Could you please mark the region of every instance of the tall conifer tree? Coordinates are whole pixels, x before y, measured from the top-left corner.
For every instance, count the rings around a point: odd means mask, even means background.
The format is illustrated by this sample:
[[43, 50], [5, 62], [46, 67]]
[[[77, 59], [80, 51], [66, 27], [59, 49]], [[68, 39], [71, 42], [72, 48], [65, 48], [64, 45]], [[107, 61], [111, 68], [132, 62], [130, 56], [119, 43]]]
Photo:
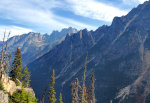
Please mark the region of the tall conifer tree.
[[55, 96], [56, 94], [54, 87], [55, 83], [55, 71], [53, 70], [52, 72], [50, 84], [49, 91], [48, 95], [49, 93], [48, 99], [49, 97], [49, 102], [51, 103], [55, 103], [57, 99], [56, 98]]
[[18, 47], [15, 53], [14, 61], [13, 61], [11, 75], [13, 80], [19, 79], [20, 80], [21, 80], [23, 75], [22, 74], [22, 65], [21, 56], [21, 52], [19, 48]]

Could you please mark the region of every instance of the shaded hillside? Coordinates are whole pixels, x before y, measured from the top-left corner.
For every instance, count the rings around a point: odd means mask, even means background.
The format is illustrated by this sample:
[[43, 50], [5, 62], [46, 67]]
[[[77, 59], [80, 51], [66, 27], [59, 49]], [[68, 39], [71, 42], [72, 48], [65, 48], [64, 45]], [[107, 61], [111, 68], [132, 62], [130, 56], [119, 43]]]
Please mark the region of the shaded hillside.
[[[49, 52], [44, 55], [29, 65], [31, 72], [33, 73], [32, 78], [32, 85], [39, 98], [41, 93], [48, 84], [50, 71], [54, 68], [56, 72], [56, 91], [62, 91], [64, 98], [65, 103], [71, 103], [70, 90], [70, 82], [78, 76], [80, 81], [81, 79], [86, 52], [88, 52], [87, 73], [87, 78], [91, 72], [95, 72], [96, 84], [96, 98], [98, 103], [107, 103], [111, 100], [113, 100], [113, 103], [118, 103], [120, 100], [120, 103], [140, 103], [143, 101], [147, 103], [150, 91], [150, 85], [148, 85], [150, 81], [148, 78], [150, 74], [149, 75], [150, 59], [150, 47], [149, 49], [150, 41], [150, 12], [149, 14], [150, 8], [150, 1], [148, 1], [134, 9], [125, 16], [119, 17], [115, 17], [111, 25], [112, 26], [103, 26], [99, 28], [95, 31], [88, 31], [85, 29], [77, 33], [72, 34], [68, 34], [64, 41], [58, 45]], [[44, 85], [39, 85], [40, 82]]]

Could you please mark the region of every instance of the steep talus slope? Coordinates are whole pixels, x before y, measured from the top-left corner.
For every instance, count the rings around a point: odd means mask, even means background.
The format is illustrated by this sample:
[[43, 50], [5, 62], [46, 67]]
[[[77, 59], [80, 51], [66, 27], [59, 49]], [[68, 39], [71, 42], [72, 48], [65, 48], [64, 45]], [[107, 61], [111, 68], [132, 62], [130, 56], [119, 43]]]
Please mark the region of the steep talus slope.
[[[95, 31], [87, 31], [86, 29], [74, 34], [68, 34], [64, 41], [49, 52], [32, 63], [29, 66], [33, 74], [32, 77], [32, 85], [39, 98], [41, 93], [48, 84], [51, 69], [55, 69], [56, 73], [56, 90], [62, 92], [64, 96], [65, 103], [71, 103], [70, 82], [77, 77], [81, 80], [83, 70], [84, 62], [87, 51], [88, 51], [87, 72], [87, 79], [93, 71], [95, 72], [96, 82], [95, 86], [96, 98], [99, 103], [107, 103], [111, 100], [113, 100], [113, 103], [148, 103], [150, 95], [149, 96], [150, 91], [149, 89], [150, 87], [149, 83], [150, 81], [149, 76], [150, 62], [149, 64], [150, 58], [150, 12], [149, 14], [150, 8], [150, 1], [148, 1], [134, 9], [125, 16], [121, 17], [115, 17], [113, 21], [111, 26], [104, 26], [99, 28]], [[38, 85], [39, 82], [42, 82], [43, 85]]]

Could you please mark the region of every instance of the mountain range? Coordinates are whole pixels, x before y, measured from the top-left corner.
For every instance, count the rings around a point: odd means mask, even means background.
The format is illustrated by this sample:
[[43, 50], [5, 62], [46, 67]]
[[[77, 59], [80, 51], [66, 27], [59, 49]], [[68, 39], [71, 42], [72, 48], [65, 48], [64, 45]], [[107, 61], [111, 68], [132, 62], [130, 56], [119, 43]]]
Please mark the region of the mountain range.
[[[24, 66], [28, 64], [29, 63], [30, 63], [35, 60], [39, 57], [46, 53], [50, 50], [56, 45], [60, 43], [64, 40], [64, 39], [68, 32], [69, 33], [73, 33], [77, 32], [77, 29], [70, 27], [69, 28], [65, 28], [60, 31], [61, 32], [57, 31], [53, 31], [50, 35], [46, 34], [42, 34], [38, 33], [30, 32], [26, 34], [16, 36], [12, 37], [9, 39], [8, 40], [8, 49], [12, 56], [12, 60], [13, 58], [14, 53], [18, 47], [19, 49], [20, 47], [22, 54], [22, 61]], [[2, 45], [2, 41], [0, 44], [1, 45]]]
[[[127, 15], [120, 17], [115, 17], [112, 22], [111, 26], [104, 25], [98, 28], [94, 32], [93, 30], [89, 31], [87, 29], [79, 30], [71, 27], [63, 29], [59, 32], [60, 31], [53, 31], [50, 35], [31, 32], [30, 33], [12, 37], [8, 41], [8, 49], [11, 54], [13, 59], [14, 52], [18, 48], [20, 48], [22, 53], [22, 61], [24, 66], [27, 64], [31, 73], [31, 85], [33, 88], [38, 99], [40, 99], [45, 88], [49, 86], [50, 76], [53, 68], [55, 71], [56, 75], [56, 84], [55, 89], [58, 97], [59, 93], [62, 92], [63, 98], [64, 103], [70, 103], [72, 98], [71, 95], [70, 83], [76, 78], [79, 78], [80, 83], [82, 80], [83, 70], [86, 56], [88, 52], [87, 60], [86, 85], [88, 85], [89, 80], [91, 73], [94, 73], [96, 78], [95, 85], [95, 89], [96, 99], [97, 103], [109, 103], [110, 99], [115, 103], [150, 103], [150, 38], [150, 1], [147, 1], [143, 4], [141, 4], [137, 7], [132, 9]], [[48, 100], [46, 95], [45, 102], [47, 103]], [[3, 44], [0, 42], [0, 46]]]
[[51, 50], [28, 65], [32, 74], [31, 79], [32, 80], [31, 85], [36, 93], [38, 98], [40, 98], [45, 88], [49, 85], [50, 74], [53, 68], [55, 69], [56, 75], [56, 86], [57, 94], [62, 91], [64, 102], [67, 103], [71, 103], [71, 95], [70, 84], [74, 79], [78, 77], [80, 81], [82, 80], [83, 70], [85, 58], [88, 51], [87, 66], [87, 74], [86, 72], [87, 81], [93, 71], [96, 79], [95, 87], [95, 91], [97, 103], [107, 103], [111, 100], [113, 100], [113, 103], [149, 103], [150, 101], [150, 39], [150, 1], [148, 1], [143, 4], [141, 4], [137, 7], [133, 9], [125, 16], [119, 17], [115, 17], [111, 25], [107, 26], [105, 25], [101, 27], [94, 31], [88, 31], [87, 29], [81, 30], [76, 33], [68, 33], [64, 40], [56, 46], [51, 49]]

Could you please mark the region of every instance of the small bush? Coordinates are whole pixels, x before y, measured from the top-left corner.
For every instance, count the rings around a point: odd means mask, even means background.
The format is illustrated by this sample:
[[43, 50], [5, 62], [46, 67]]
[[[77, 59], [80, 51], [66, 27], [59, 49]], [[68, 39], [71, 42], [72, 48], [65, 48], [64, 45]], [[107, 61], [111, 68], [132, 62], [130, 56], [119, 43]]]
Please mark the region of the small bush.
[[19, 87], [20, 83], [16, 78], [14, 81], [17, 87], [18, 85]]
[[37, 99], [36, 98], [33, 94], [29, 92], [29, 93], [23, 89], [21, 90], [23, 91], [18, 91], [14, 93], [12, 97], [12, 101], [16, 103], [37, 103]]
[[12, 100], [12, 98], [9, 94], [9, 103], [13, 103]]

